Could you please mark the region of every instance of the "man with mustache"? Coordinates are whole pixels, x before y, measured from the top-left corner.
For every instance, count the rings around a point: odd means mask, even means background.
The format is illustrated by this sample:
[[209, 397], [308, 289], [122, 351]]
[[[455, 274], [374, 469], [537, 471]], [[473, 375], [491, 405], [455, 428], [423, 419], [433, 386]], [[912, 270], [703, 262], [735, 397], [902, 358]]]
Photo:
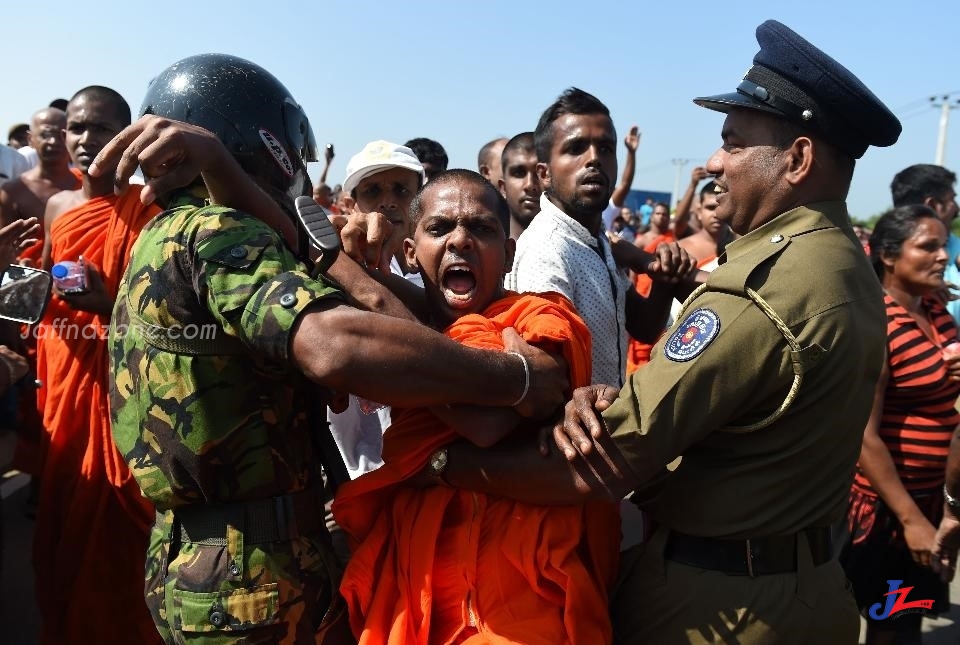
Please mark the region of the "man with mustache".
[[[541, 211], [518, 240], [514, 266], [506, 281], [506, 288], [520, 292], [558, 291], [572, 301], [590, 330], [593, 338], [593, 362], [592, 383], [623, 384], [626, 362], [627, 334], [652, 342], [665, 323], [670, 300], [668, 288], [654, 288], [649, 299], [642, 298], [629, 284], [626, 274], [619, 268], [610, 243], [603, 231], [602, 215], [614, 190], [613, 179], [617, 176], [616, 133], [607, 107], [595, 97], [577, 88], [569, 88], [542, 115], [534, 133], [537, 157], [537, 174], [544, 191], [540, 199]], [[648, 273], [649, 256], [626, 242], [622, 247], [630, 247], [632, 270]], [[689, 270], [689, 265], [682, 260], [671, 269]], [[662, 268], [655, 262], [654, 272]]]

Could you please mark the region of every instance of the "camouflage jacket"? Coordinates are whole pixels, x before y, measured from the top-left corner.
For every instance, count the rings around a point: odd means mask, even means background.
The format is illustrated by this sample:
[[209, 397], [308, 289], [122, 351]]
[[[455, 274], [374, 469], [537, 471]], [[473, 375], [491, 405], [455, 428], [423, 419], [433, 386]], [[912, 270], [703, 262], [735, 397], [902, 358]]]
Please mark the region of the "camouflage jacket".
[[110, 399], [114, 440], [146, 497], [162, 510], [186, 504], [258, 499], [298, 490], [314, 483], [318, 465], [307, 407], [322, 390], [309, 382], [295, 369], [289, 356], [290, 332], [299, 314], [318, 299], [344, 297], [336, 288], [310, 276], [273, 230], [254, 216], [222, 207], [189, 205], [166, 210], [147, 225], [139, 237], [121, 283], [112, 318], [109, 341], [111, 369]]

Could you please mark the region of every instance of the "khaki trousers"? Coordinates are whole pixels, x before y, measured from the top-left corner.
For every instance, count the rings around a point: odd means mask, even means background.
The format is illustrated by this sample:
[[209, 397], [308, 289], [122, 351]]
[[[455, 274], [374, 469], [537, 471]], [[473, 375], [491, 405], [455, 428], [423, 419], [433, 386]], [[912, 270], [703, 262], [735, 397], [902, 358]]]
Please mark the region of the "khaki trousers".
[[646, 542], [622, 553], [620, 579], [611, 604], [615, 643], [670, 645], [677, 643], [767, 644], [857, 645], [859, 635], [859, 614], [847, 580], [836, 559], [814, 568], [806, 541], [798, 540], [798, 572], [754, 577], [729, 575], [665, 560], [663, 554], [668, 530], [661, 528]]

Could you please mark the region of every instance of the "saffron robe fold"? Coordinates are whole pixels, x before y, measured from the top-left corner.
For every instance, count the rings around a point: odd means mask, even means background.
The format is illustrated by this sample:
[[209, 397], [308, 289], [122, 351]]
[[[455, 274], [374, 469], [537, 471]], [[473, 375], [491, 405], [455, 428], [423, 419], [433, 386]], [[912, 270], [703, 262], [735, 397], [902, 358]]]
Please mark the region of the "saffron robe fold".
[[[145, 553], [155, 511], [140, 490], [113, 442], [109, 419], [107, 333], [110, 317], [71, 309], [63, 300], [54, 295], [38, 330], [38, 375], [43, 383], [37, 400], [43, 417], [42, 475], [33, 551], [37, 598], [42, 620], [43, 643], [152, 643], [160, 640], [143, 600]], [[98, 267], [107, 292], [115, 298], [138, 231], [161, 209], [140, 204], [138, 191], [131, 190], [119, 197], [112, 195], [97, 197], [58, 216], [51, 227], [53, 261], [85, 259]]]
[[[532, 506], [507, 499], [445, 487], [422, 489], [403, 486], [404, 481], [420, 472], [433, 451], [460, 438], [455, 431], [438, 420], [428, 409], [395, 410], [394, 422], [384, 435], [384, 466], [338, 488], [334, 506], [335, 517], [355, 547], [340, 587], [349, 607], [352, 629], [362, 643], [452, 643], [597, 644], [611, 641], [607, 596], [618, 565], [620, 530], [618, 505], [606, 503], [561, 507]], [[528, 343], [561, 350], [569, 366], [572, 388], [590, 384], [590, 333], [563, 295], [510, 294], [479, 314], [463, 316], [444, 332], [466, 346], [503, 350], [501, 330], [513, 326]]]
[[[37, 391], [29, 386], [21, 389], [18, 399], [17, 414], [17, 440], [12, 467], [35, 476], [40, 474], [40, 446], [42, 430], [42, 413], [37, 410]], [[40, 226], [37, 232], [37, 242], [23, 250], [18, 257], [18, 263], [41, 268], [42, 253], [44, 241], [43, 217], [40, 217]], [[23, 346], [29, 365], [30, 373], [36, 373], [37, 345], [34, 326], [23, 324], [20, 329], [25, 341]], [[77, 181], [76, 188], [80, 188], [83, 176], [79, 169], [70, 168]]]

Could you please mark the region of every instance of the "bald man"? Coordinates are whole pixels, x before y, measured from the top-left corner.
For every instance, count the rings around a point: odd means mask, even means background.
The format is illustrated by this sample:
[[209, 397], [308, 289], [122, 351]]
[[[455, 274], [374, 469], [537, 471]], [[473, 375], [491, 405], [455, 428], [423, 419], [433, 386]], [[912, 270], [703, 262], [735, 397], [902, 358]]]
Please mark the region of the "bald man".
[[[66, 114], [61, 110], [54, 108], [43, 108], [32, 116], [29, 139], [30, 146], [38, 152], [39, 164], [23, 173], [19, 177], [4, 184], [0, 190], [0, 227], [16, 220], [35, 217], [42, 222], [47, 200], [59, 191], [79, 189], [80, 180], [77, 174], [71, 170], [69, 156], [65, 145], [64, 132], [66, 125]], [[37, 246], [25, 250], [21, 258], [39, 260], [42, 241]]]
[[485, 178], [495, 187], [499, 187], [499, 182], [502, 177], [501, 156], [504, 148], [509, 140], [505, 137], [501, 137], [490, 141], [481, 148], [478, 154], [478, 172]]

